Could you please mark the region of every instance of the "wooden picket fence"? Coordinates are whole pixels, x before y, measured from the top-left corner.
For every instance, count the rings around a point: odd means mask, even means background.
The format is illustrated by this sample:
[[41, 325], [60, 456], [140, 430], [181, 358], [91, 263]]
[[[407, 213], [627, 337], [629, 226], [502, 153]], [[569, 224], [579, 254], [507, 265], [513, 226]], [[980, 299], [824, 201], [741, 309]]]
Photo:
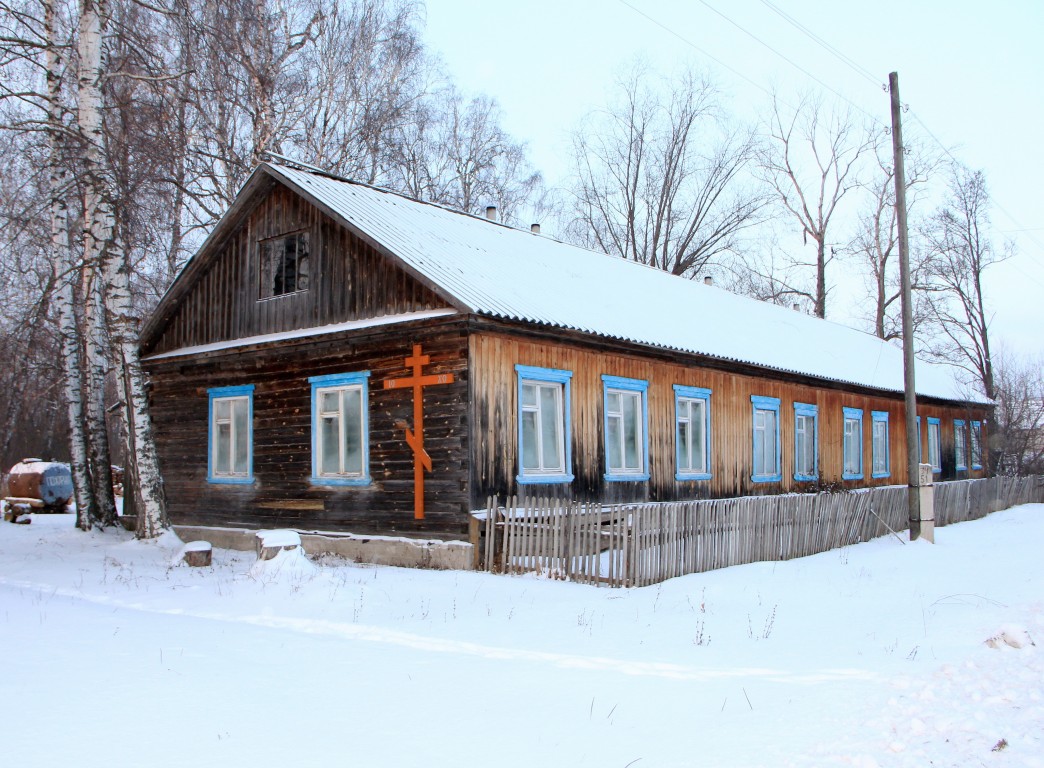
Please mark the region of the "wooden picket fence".
[[[749, 497], [695, 501], [613, 505], [555, 499], [513, 497], [502, 507], [496, 497], [489, 497], [483, 523], [479, 565], [488, 570], [511, 573], [534, 572], [581, 583], [615, 586], [646, 586], [672, 577], [759, 561], [786, 560], [838, 548], [908, 529], [906, 486], [890, 486], [847, 492]], [[936, 524], [943, 525], [979, 518], [999, 509], [1044, 499], [1044, 478], [995, 478], [939, 483], [934, 486]]]

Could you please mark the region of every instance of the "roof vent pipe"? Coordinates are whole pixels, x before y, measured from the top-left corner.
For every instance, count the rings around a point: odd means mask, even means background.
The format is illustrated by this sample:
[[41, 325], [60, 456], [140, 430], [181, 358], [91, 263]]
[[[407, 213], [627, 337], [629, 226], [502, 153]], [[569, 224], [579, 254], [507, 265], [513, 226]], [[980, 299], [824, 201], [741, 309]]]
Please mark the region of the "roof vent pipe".
[[491, 221], [497, 221], [497, 210], [496, 206], [486, 206], [486, 218]]
[[531, 225], [531, 232], [534, 234], [540, 234], [540, 224], [538, 223], [534, 223], [532, 224]]
[[713, 277], [710, 275], [708, 275], [704, 277], [704, 284], [709, 286], [713, 286]]

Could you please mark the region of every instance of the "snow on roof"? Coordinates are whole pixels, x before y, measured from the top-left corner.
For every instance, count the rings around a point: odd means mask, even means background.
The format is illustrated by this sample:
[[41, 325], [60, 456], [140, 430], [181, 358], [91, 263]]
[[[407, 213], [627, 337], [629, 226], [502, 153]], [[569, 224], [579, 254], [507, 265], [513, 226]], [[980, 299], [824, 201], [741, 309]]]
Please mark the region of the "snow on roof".
[[[268, 171], [373, 239], [470, 311], [492, 317], [536, 323], [676, 351], [698, 354], [784, 371], [895, 392], [904, 391], [902, 351], [897, 347], [862, 331], [735, 294], [624, 259], [592, 251], [433, 204], [420, 202], [385, 190], [283, 166], [266, 165]], [[968, 400], [971, 396], [958, 384], [949, 368], [917, 361], [917, 394], [952, 400]]]

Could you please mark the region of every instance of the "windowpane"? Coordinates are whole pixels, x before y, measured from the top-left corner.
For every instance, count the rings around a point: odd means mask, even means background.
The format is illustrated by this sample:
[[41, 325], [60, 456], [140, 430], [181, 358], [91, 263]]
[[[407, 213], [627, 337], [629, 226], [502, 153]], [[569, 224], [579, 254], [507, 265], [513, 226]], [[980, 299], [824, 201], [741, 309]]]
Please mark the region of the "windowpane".
[[561, 388], [557, 386], [542, 386], [539, 391], [540, 399], [541, 431], [541, 446], [543, 454], [543, 468], [549, 470], [563, 470], [560, 452], [561, 419], [559, 400], [561, 392]]
[[527, 470], [536, 470], [540, 469], [538, 454], [537, 414], [535, 410], [522, 412], [522, 454], [523, 468]]
[[872, 471], [876, 474], [882, 474], [888, 472], [888, 426], [887, 422], [878, 420], [873, 420], [873, 466]]
[[343, 391], [343, 397], [344, 403], [342, 415], [344, 422], [344, 452], [343, 471], [348, 474], [361, 474], [363, 468], [362, 431], [362, 409], [361, 402], [362, 394], [360, 388], [351, 388]]
[[929, 459], [934, 470], [941, 470], [941, 464], [940, 427], [940, 424], [930, 422], [928, 426], [928, 445]]
[[796, 439], [795, 473], [807, 477], [815, 475], [815, 417], [807, 414], [798, 414], [795, 419]]
[[862, 472], [861, 461], [861, 424], [859, 419], [845, 419], [844, 436], [844, 474], [857, 475]]
[[231, 440], [231, 424], [228, 420], [224, 422], [219, 422], [215, 424], [215, 442], [213, 458], [213, 470], [215, 474], [229, 474], [230, 468]]
[[339, 437], [339, 417], [335, 416], [325, 416], [320, 419], [320, 432], [319, 441], [321, 462], [320, 463], [320, 473], [326, 475], [333, 475], [340, 474]]
[[248, 472], [249, 437], [248, 410], [248, 403], [246, 399], [236, 399], [233, 404], [234, 419], [233, 419], [235, 442], [233, 465], [233, 473], [245, 476]]
[[[690, 425], [687, 418], [679, 418], [677, 427], [678, 433], [678, 449], [680, 469], [685, 470], [692, 470], [693, 464], [690, 449]], [[687, 403], [679, 407], [688, 410]]]
[[705, 403], [701, 400], [690, 401], [692, 432], [692, 458], [690, 466], [693, 470], [703, 472], [707, 471], [706, 450], [706, 428]]
[[608, 455], [607, 459], [610, 470], [621, 470], [623, 465], [622, 454], [621, 417], [618, 415], [609, 415], [607, 419], [607, 447]]
[[640, 448], [639, 444], [640, 436], [640, 410], [638, 406], [638, 398], [636, 394], [629, 393], [622, 397], [624, 422], [624, 447], [625, 469], [636, 470], [640, 469]]

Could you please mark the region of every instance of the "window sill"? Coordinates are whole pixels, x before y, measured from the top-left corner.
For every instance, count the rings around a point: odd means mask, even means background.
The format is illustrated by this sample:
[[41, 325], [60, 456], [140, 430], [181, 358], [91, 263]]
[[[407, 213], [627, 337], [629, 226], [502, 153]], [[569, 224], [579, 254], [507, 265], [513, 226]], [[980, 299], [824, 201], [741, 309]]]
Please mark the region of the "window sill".
[[310, 477], [310, 484], [318, 486], [364, 486], [371, 485], [373, 480], [368, 476], [363, 477]]
[[874, 479], [886, 478], [890, 477], [890, 471], [886, 472], [878, 472], [872, 473], [871, 477]]
[[818, 474], [813, 474], [809, 475], [803, 474], [794, 474], [794, 480], [798, 482], [815, 482], [819, 480]]
[[207, 482], [211, 484], [221, 484], [242, 485], [253, 484], [254, 480], [253, 476], [245, 477], [212, 477], [208, 477]]
[[650, 477], [649, 473], [622, 473], [612, 474], [608, 473], [604, 475], [604, 480], [608, 482], [643, 482], [648, 481]]
[[516, 482], [522, 485], [544, 484], [567, 483], [571, 483], [575, 479], [573, 474], [547, 474], [545, 475], [531, 474], [529, 475], [516, 475]]
[[863, 480], [865, 476], [861, 473], [842, 473], [842, 480]]
[[676, 481], [699, 481], [712, 479], [711, 473], [684, 473], [678, 472], [675, 476]]
[[782, 482], [782, 474], [777, 474], [773, 475], [751, 475], [751, 481], [755, 483]]

